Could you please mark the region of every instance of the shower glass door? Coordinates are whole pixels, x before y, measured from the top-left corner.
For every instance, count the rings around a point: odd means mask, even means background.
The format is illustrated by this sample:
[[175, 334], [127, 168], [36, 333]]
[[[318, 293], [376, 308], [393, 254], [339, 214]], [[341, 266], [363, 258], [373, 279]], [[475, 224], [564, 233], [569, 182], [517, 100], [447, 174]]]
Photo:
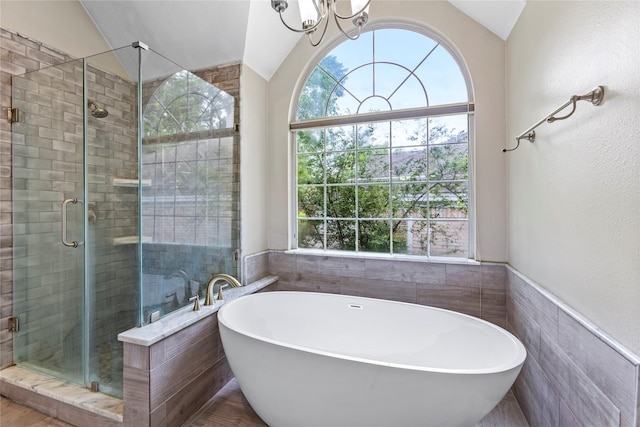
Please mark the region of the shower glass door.
[[125, 47], [86, 58], [86, 72], [85, 97], [87, 102], [86, 127], [86, 161], [87, 239], [85, 245], [86, 333], [85, 340], [86, 349], [85, 386], [96, 384], [101, 392], [122, 397], [123, 365], [123, 344], [117, 339], [118, 334], [139, 325], [139, 307], [138, 202], [138, 78], [139, 50], [130, 46]]
[[12, 124], [13, 138], [13, 158], [14, 288], [13, 295], [14, 313], [19, 319], [20, 329], [14, 336], [14, 362], [80, 384], [84, 384], [83, 359], [84, 241], [84, 140], [83, 59], [12, 77], [12, 106], [20, 110], [20, 121]]
[[[139, 324], [139, 319], [138, 168], [138, 49], [128, 47], [13, 77], [12, 85], [12, 107], [20, 109], [20, 120], [12, 125], [14, 152], [14, 316], [19, 317], [20, 329], [14, 336], [14, 361], [18, 364], [87, 387], [98, 387], [101, 392], [122, 397], [123, 350], [116, 335]], [[131, 63], [133, 68], [128, 70], [123, 64]]]

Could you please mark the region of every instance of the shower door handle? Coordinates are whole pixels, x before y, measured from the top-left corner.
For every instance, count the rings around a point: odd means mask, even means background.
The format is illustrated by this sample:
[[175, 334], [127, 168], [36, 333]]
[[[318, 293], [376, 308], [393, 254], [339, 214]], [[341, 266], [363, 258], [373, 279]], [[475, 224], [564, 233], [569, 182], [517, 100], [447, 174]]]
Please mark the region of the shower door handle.
[[62, 217], [61, 221], [62, 225], [62, 244], [67, 247], [78, 248], [78, 241], [67, 242], [67, 205], [70, 203], [76, 204], [79, 200], [76, 198], [71, 198], [69, 199], [65, 199], [62, 203]]

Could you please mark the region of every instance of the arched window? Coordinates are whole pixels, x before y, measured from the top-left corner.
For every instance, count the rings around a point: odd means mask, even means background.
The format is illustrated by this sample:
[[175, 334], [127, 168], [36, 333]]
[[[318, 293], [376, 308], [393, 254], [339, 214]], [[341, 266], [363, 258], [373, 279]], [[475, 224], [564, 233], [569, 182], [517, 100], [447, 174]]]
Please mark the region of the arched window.
[[180, 71], [172, 75], [163, 81], [159, 79], [160, 86], [155, 88], [149, 83], [149, 90], [154, 89], [144, 109], [143, 118], [144, 138], [160, 137], [170, 135], [178, 135], [232, 128], [234, 118], [234, 98], [226, 92], [187, 71]]
[[470, 257], [470, 219], [469, 145], [474, 109], [469, 80], [452, 51], [438, 38], [407, 29], [385, 28], [363, 33], [357, 41], [344, 41], [321, 59], [311, 72], [299, 94], [295, 120], [290, 127], [295, 134], [296, 182], [296, 220], [295, 240], [300, 248], [429, 256]]

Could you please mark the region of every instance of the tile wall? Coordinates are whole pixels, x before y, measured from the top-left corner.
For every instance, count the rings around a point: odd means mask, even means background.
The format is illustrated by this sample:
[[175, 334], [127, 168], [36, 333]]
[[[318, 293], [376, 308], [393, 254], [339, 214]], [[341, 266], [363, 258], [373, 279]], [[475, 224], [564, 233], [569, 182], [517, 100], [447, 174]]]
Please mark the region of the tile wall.
[[[9, 366], [13, 363], [13, 341], [12, 334], [8, 332], [8, 318], [12, 315], [13, 299], [13, 231], [12, 182], [12, 143], [11, 124], [3, 117], [0, 121], [0, 369]], [[4, 112], [6, 108], [11, 107], [11, 76], [23, 74], [30, 70], [38, 69], [70, 60], [70, 57], [41, 44], [23, 37], [11, 31], [0, 28], [0, 106]]]
[[512, 268], [507, 266], [507, 329], [519, 337], [528, 350], [528, 357], [522, 372], [513, 388], [522, 409], [532, 427], [543, 426], [557, 427], [590, 426], [640, 427], [639, 408], [640, 359], [627, 351], [587, 322], [561, 302]]
[[[388, 260], [357, 257], [297, 254], [271, 251], [268, 255], [268, 274], [279, 276], [279, 281], [271, 290], [293, 290], [335, 293], [387, 299], [433, 306], [457, 311], [484, 319], [503, 327], [506, 325], [505, 292], [505, 266], [498, 264], [450, 264], [405, 260]], [[247, 271], [251, 271], [252, 266], [247, 266]]]
[[233, 377], [225, 357], [218, 331], [217, 314], [213, 314], [171, 336], [148, 347], [125, 342], [124, 349], [124, 385], [124, 424], [128, 426], [144, 427], [179, 426], [192, 415]]
[[269, 275], [269, 266], [270, 250], [258, 253], [248, 255], [243, 258], [242, 266], [243, 270], [241, 276], [241, 281], [245, 284], [254, 282]]

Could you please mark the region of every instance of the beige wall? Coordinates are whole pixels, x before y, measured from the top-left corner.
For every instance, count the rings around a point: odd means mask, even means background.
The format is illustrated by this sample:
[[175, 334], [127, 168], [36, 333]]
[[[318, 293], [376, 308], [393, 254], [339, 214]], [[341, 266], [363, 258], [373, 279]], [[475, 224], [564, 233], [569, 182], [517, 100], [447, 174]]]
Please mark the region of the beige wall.
[[267, 160], [268, 155], [267, 138], [267, 82], [248, 66], [243, 64], [240, 84], [241, 130], [240, 156], [241, 178], [241, 248], [243, 254], [253, 254], [267, 249], [267, 208], [268, 204], [267, 191]]
[[0, 7], [0, 26], [17, 32], [23, 36], [36, 40], [76, 58], [80, 58], [107, 51], [111, 49], [78, 0], [39, 1], [33, 0], [2, 0]]
[[[506, 216], [505, 169], [504, 156], [500, 151], [505, 142], [504, 75], [504, 42], [488, 30], [469, 18], [446, 1], [373, 1], [370, 13], [372, 25], [377, 20], [392, 21], [420, 26], [433, 30], [457, 49], [466, 62], [471, 75], [476, 105], [475, 176], [476, 218], [476, 259], [490, 261], [506, 261]], [[322, 48], [312, 48], [306, 39], [302, 39], [289, 55], [269, 82], [269, 202], [269, 248], [274, 249], [289, 249], [290, 205], [290, 165], [289, 154], [290, 146], [288, 126], [295, 103], [293, 99], [309, 64], [314, 64], [329, 51]], [[322, 46], [331, 46], [337, 37], [334, 23]]]
[[586, 93], [598, 84], [606, 87], [604, 103], [596, 107], [587, 102], [579, 102], [575, 115], [565, 121], [542, 125], [538, 130], [534, 144], [524, 141], [518, 150], [507, 155], [508, 174], [509, 264], [559, 297], [635, 353], [640, 355], [640, 124], [640, 2], [529, 1], [507, 42], [508, 131], [509, 145], [515, 135], [552, 111], [574, 94]]
[[[136, 76], [131, 76], [115, 54], [104, 54], [112, 49], [103, 37], [101, 33], [78, 0], [59, 0], [51, 1], [29, 0], [2, 0], [0, 7], [0, 27], [15, 31], [22, 36], [64, 53], [74, 58], [82, 58], [90, 56], [94, 56], [91, 61], [94, 66], [117, 75], [127, 80], [134, 80]], [[25, 67], [28, 72], [38, 68], [35, 63], [26, 63]]]

